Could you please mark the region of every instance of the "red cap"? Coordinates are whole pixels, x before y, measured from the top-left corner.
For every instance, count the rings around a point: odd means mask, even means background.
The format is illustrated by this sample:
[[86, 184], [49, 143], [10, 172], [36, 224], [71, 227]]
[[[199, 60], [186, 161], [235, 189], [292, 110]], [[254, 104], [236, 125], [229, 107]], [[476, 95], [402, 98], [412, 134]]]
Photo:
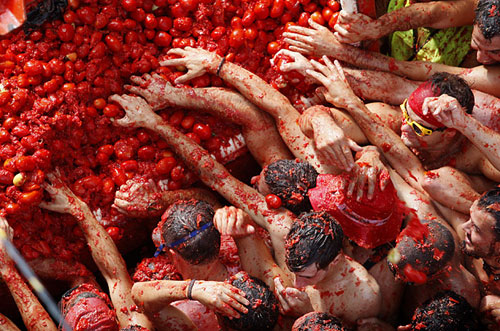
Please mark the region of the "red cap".
[[437, 87], [433, 89], [432, 83], [429, 81], [423, 83], [412, 93], [408, 99], [408, 104], [413, 112], [428, 123], [439, 128], [446, 127], [430, 113], [424, 115], [422, 111], [422, 107], [425, 99], [428, 97], [436, 97], [440, 95], [440, 91]]
[[[360, 246], [366, 248], [370, 249], [394, 240], [400, 231], [405, 209], [403, 204], [398, 198], [395, 189], [391, 181], [382, 192], [379, 185], [376, 185], [373, 199], [369, 200], [365, 195], [359, 203], [354, 195], [351, 197], [347, 195], [347, 190], [349, 183], [349, 174], [338, 175], [322, 174], [317, 177], [317, 184], [314, 189], [310, 189], [308, 193], [311, 204], [314, 210], [321, 210], [326, 211], [336, 219], [341, 225], [346, 236]], [[346, 184], [342, 185], [345, 180]]]

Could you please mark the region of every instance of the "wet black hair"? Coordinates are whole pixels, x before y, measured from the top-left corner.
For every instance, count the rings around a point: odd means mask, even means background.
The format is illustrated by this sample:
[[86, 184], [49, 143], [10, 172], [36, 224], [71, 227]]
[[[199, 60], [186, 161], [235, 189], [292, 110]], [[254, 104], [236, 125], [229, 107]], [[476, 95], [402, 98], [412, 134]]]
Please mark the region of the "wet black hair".
[[412, 330], [427, 331], [479, 331], [484, 330], [479, 321], [477, 314], [465, 298], [451, 291], [445, 291], [437, 294], [432, 298], [423, 303], [414, 313], [411, 324]]
[[61, 19], [64, 12], [68, 4], [66, 0], [44, 0], [39, 2], [37, 6], [31, 10], [26, 14], [26, 20], [23, 26], [23, 28], [26, 34], [29, 35], [47, 21], [52, 21], [57, 19]]
[[[221, 242], [220, 238], [220, 234], [213, 224], [207, 224], [213, 222], [214, 212], [213, 208], [208, 202], [192, 199], [190, 200], [178, 201], [168, 208], [162, 217], [163, 225], [161, 229], [161, 233], [166, 245], [175, 251], [184, 259], [190, 263], [195, 265], [210, 262], [218, 256]], [[193, 231], [199, 230], [204, 225], [208, 227], [190, 238]]]
[[435, 221], [427, 220], [421, 220], [420, 222], [427, 233], [424, 233], [422, 238], [417, 239], [412, 236], [412, 232], [403, 231], [400, 235], [397, 240], [396, 248], [400, 255], [400, 260], [394, 263], [388, 260], [389, 266], [394, 275], [400, 276], [399, 278], [408, 282], [413, 282], [407, 277], [406, 272], [407, 268], [411, 267], [411, 269], [424, 274], [427, 278], [432, 277], [440, 271], [443, 271], [454, 255], [455, 247], [455, 243], [452, 233], [443, 225]]
[[236, 318], [230, 319], [225, 316], [221, 316], [223, 323], [228, 327], [236, 330], [249, 331], [260, 330], [258, 331], [272, 330], [277, 322], [279, 314], [278, 300], [274, 294], [266, 284], [259, 279], [250, 276], [245, 272], [240, 272], [229, 279], [229, 283], [246, 293], [245, 298], [251, 303], [245, 307], [249, 310], [246, 314], [240, 313], [240, 318]]
[[439, 72], [432, 75], [429, 79], [431, 83], [432, 89], [433, 92], [440, 95], [445, 94], [455, 98], [466, 111], [466, 113], [471, 114], [474, 106], [475, 102], [474, 96], [469, 86], [465, 80], [458, 76], [444, 72]]
[[296, 320], [292, 327], [292, 331], [347, 331], [351, 329], [349, 329], [343, 326], [341, 320], [332, 315], [322, 312], [310, 312]]
[[494, 217], [495, 221], [495, 228], [494, 226], [496, 237], [500, 241], [500, 187], [496, 187], [482, 194], [478, 202], [478, 206], [482, 208]]
[[324, 269], [334, 260], [341, 251], [343, 240], [343, 232], [341, 226], [332, 216], [325, 212], [316, 212], [312, 212], [302, 213], [292, 225], [290, 230], [286, 237], [285, 250], [286, 248], [286, 263], [290, 271], [297, 273], [313, 263], [317, 263], [319, 269]]
[[485, 39], [489, 40], [494, 37], [500, 35], [500, 0], [479, 0], [475, 12], [475, 24], [477, 24], [481, 31]]
[[311, 210], [312, 208], [307, 194], [308, 190], [316, 186], [316, 179], [318, 175], [317, 171], [309, 163], [296, 160], [279, 160], [268, 165], [264, 171], [264, 179], [271, 192], [280, 198], [284, 207], [297, 214], [302, 212]]

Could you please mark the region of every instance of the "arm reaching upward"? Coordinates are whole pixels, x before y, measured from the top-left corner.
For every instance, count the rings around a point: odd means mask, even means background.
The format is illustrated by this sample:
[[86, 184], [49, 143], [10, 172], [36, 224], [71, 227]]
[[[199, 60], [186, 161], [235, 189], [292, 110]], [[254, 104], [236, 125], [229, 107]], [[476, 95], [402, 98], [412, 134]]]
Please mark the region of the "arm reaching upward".
[[137, 310], [131, 296], [132, 281], [129, 275], [124, 261], [112, 239], [102, 226], [98, 222], [87, 205], [74, 194], [62, 181], [58, 172], [47, 174], [50, 183], [45, 183], [45, 188], [54, 200], [50, 202], [42, 202], [41, 207], [55, 212], [71, 214], [76, 218], [83, 232], [93, 258], [99, 269], [106, 280], [114, 307], [121, 327], [136, 325], [140, 325], [147, 328], [152, 328], [152, 325], [146, 316]]
[[154, 110], [172, 106], [203, 111], [236, 124], [241, 125], [244, 138], [251, 153], [262, 167], [277, 160], [292, 158], [291, 154], [282, 140], [271, 117], [260, 110], [240, 94], [227, 89], [217, 88], [176, 88], [157, 74], [145, 74], [142, 78], [134, 76], [130, 79], [138, 86], [125, 85], [128, 90], [145, 98]]
[[395, 31], [404, 31], [421, 27], [428, 27], [436, 29], [442, 29], [450, 27], [455, 27], [473, 24], [474, 16], [475, 0], [458, 0], [456, 1], [442, 1], [422, 2], [413, 3], [409, 6], [397, 9], [374, 19], [360, 13], [355, 13], [351, 14], [341, 10], [338, 21], [334, 28], [336, 32], [335, 35], [340, 42], [345, 43], [353, 43], [365, 40], [378, 39]]
[[[13, 262], [9, 256], [3, 244], [0, 241], [0, 276], [6, 284], [17, 306], [26, 327], [30, 330], [38, 331], [51, 330], [55, 331], [57, 328], [47, 312], [38, 300], [17, 270]], [[5, 240], [12, 240], [13, 236], [12, 230], [8, 224], [6, 218], [0, 217], [0, 228], [6, 232], [9, 238]], [[10, 327], [8, 323], [5, 327]], [[1, 325], [3, 330], [3, 325]]]
[[285, 248], [284, 239], [294, 218], [293, 214], [283, 208], [277, 209], [269, 209], [263, 196], [255, 190], [236, 179], [228, 172], [226, 168], [211, 157], [208, 152], [194, 142], [162, 120], [143, 99], [126, 95], [120, 96], [114, 95], [109, 98], [121, 105], [126, 113], [125, 117], [115, 121], [118, 125], [132, 127], [143, 127], [158, 133], [191, 170], [208, 186], [217, 191], [232, 204], [244, 210], [262, 227], [269, 231], [279, 261], [284, 261]]

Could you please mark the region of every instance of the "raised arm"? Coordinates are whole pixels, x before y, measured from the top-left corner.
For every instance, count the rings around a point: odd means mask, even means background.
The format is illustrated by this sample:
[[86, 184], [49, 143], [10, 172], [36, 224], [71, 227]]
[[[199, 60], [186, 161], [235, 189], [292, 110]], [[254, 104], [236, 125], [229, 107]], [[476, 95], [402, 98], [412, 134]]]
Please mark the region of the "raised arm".
[[[0, 276], [6, 284], [16, 304], [27, 329], [31, 331], [57, 330], [57, 328], [47, 312], [38, 300], [17, 270], [13, 262], [9, 256], [4, 245], [0, 241]], [[9, 237], [7, 240], [12, 240], [13, 233], [5, 218], [0, 217], [0, 227], [6, 232]], [[10, 327], [8, 323], [5, 327]], [[3, 325], [0, 325], [3, 331]], [[0, 318], [0, 323], [3, 321]]]
[[263, 196], [255, 190], [232, 176], [224, 166], [212, 158], [209, 153], [193, 141], [162, 120], [141, 97], [112, 95], [109, 99], [121, 105], [126, 112], [126, 116], [116, 121], [117, 125], [132, 127], [143, 127], [154, 131], [160, 135], [170, 147], [195, 174], [208, 186], [217, 191], [232, 204], [244, 210], [262, 227], [269, 231], [277, 256], [277, 260], [284, 261], [284, 239], [294, 218], [293, 214], [283, 208], [277, 209], [269, 209]]
[[20, 329], [8, 318], [2, 314], [0, 314], [0, 327], [5, 331], [20, 331]]
[[396, 31], [404, 31], [421, 27], [428, 27], [436, 29], [442, 29], [450, 27], [455, 27], [473, 24], [474, 16], [475, 0], [458, 0], [454, 1], [441, 1], [421, 2], [413, 3], [409, 6], [397, 9], [374, 19], [360, 13], [351, 14], [341, 10], [338, 21], [334, 28], [336, 32], [335, 35], [340, 42], [347, 43], [354, 43], [360, 41], [372, 39], [377, 39]]
[[182, 57], [164, 61], [160, 64], [170, 66], [183, 65], [189, 68], [189, 72], [175, 81], [181, 83], [195, 76], [208, 72], [217, 75], [236, 89], [247, 99], [259, 108], [268, 113], [274, 118], [277, 127], [285, 143], [296, 158], [309, 162], [320, 173], [338, 173], [339, 169], [333, 165], [327, 160], [323, 160], [316, 152], [310, 141], [301, 131], [297, 124], [299, 114], [287, 98], [256, 75], [237, 65], [229, 62], [222, 62], [222, 58], [216, 54], [200, 49], [187, 47], [183, 49], [173, 49], [168, 52]]
[[131, 296], [132, 281], [129, 275], [124, 261], [112, 239], [102, 226], [98, 222], [85, 202], [81, 200], [63, 183], [58, 172], [46, 174], [50, 183], [45, 183], [45, 188], [52, 198], [52, 202], [43, 202], [40, 206], [44, 208], [55, 212], [71, 214], [76, 218], [85, 237], [93, 259], [106, 280], [114, 307], [121, 327], [136, 325], [140, 325], [147, 328], [152, 328], [151, 323], [145, 315], [137, 310]]
[[217, 117], [221, 118], [236, 124], [241, 125], [244, 138], [249, 150], [260, 165], [264, 166], [279, 159], [288, 159], [292, 157], [277, 130], [273, 119], [267, 114], [261, 111], [239, 93], [227, 89], [217, 88], [176, 88], [157, 74], [145, 74], [142, 78], [134, 76], [130, 78], [137, 86], [125, 85], [126, 89], [145, 98], [154, 110], [172, 106], [197, 110], [210, 113]]
[[331, 31], [324, 27], [309, 19], [310, 28], [298, 26], [289, 26], [288, 31], [283, 34], [285, 38], [284, 41], [290, 45], [290, 50], [296, 51], [306, 55], [313, 55], [319, 57], [324, 55], [333, 57], [339, 60], [361, 68], [390, 72], [403, 77], [418, 81], [425, 81], [433, 74], [439, 72], [446, 72], [457, 75], [464, 79], [472, 88], [500, 97], [500, 91], [497, 87], [500, 83], [500, 66], [479, 66], [472, 68], [463, 68], [450, 66], [442, 64], [422, 61], [400, 61], [376, 52], [366, 51], [355, 47], [348, 44], [340, 43]]

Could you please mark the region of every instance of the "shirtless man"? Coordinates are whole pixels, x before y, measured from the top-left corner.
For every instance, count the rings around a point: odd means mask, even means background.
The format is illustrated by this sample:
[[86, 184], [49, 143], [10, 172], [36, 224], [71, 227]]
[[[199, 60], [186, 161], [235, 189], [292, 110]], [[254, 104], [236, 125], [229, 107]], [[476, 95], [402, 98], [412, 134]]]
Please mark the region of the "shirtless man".
[[[478, 195], [472, 188], [469, 180], [461, 173], [450, 167], [445, 167], [454, 156], [454, 167], [467, 173], [482, 173], [494, 180], [500, 181], [500, 154], [498, 150], [500, 143], [500, 134], [488, 128], [466, 113], [472, 111], [473, 99], [472, 94], [465, 83], [455, 76], [443, 73], [420, 85], [408, 98], [401, 107], [405, 120], [401, 128], [401, 138], [389, 129], [353, 92], [345, 79], [340, 77], [337, 70], [327, 57], [323, 57], [326, 66], [311, 60], [316, 70], [305, 70], [309, 75], [315, 78], [325, 86], [327, 91], [325, 96], [329, 102], [348, 111], [356, 121], [372, 144], [379, 147], [394, 169], [409, 183], [417, 189], [424, 189], [437, 201], [455, 210], [466, 213]], [[424, 171], [424, 166], [435, 170], [430, 175]], [[317, 116], [306, 112], [304, 116]], [[418, 153], [417, 157], [409, 148]], [[454, 95], [459, 101], [449, 95]]]
[[476, 10], [476, 16], [472, 36], [471, 47], [477, 51], [477, 61], [483, 65], [472, 68], [462, 68], [427, 62], [413, 61], [399, 61], [375, 52], [364, 51], [350, 45], [340, 43], [336, 38], [333, 32], [311, 20], [309, 22], [311, 29], [298, 26], [292, 26], [284, 33], [285, 41], [290, 44], [290, 49], [307, 55], [313, 55], [319, 57], [326, 55], [351, 64], [358, 67], [389, 72], [418, 81], [425, 81], [433, 74], [439, 72], [446, 72], [458, 75], [467, 81], [472, 88], [500, 97], [500, 92], [497, 87], [500, 83], [500, 68], [496, 66], [488, 66], [500, 62], [500, 28], [500, 14], [500, 4], [499, 0], [479, 0]]
[[[342, 253], [343, 235], [342, 228], [331, 216], [324, 212], [315, 212], [303, 213], [292, 225], [286, 237], [286, 269], [279, 268], [262, 240], [247, 230], [253, 223], [249, 216], [242, 211], [233, 207], [226, 207], [218, 210], [214, 219], [216, 227], [226, 234], [234, 236], [237, 243], [243, 269], [274, 287], [284, 312], [295, 316], [299, 316], [311, 311], [328, 312], [352, 324], [361, 318], [377, 316], [380, 304], [379, 288], [376, 282], [361, 265]], [[294, 287], [286, 287], [286, 283], [295, 278]]]
[[[176, 301], [188, 299], [197, 301], [212, 311], [207, 311], [191, 302], [189, 307], [184, 305], [178, 306], [182, 310], [195, 322], [200, 319], [199, 310], [203, 316], [203, 323], [208, 323], [212, 327], [218, 323], [213, 312], [220, 313], [233, 318], [239, 318], [241, 313], [247, 313], [248, 309], [243, 305], [248, 305], [248, 301], [244, 297], [244, 293], [230, 285], [223, 282], [231, 276], [230, 270], [218, 259], [221, 240], [220, 234], [213, 225], [214, 210], [212, 206], [206, 202], [192, 199], [185, 201], [179, 201], [171, 205], [162, 217], [162, 221], [158, 225], [162, 243], [167, 247], [173, 263], [184, 280], [180, 281], [168, 280], [161, 280], [135, 283], [132, 289], [132, 296], [135, 302], [144, 309], [146, 313], [154, 319], [156, 315], [161, 315], [165, 307]], [[196, 312], [191, 314], [190, 310]]]
[[[145, 127], [158, 133], [192, 171], [194, 171], [205, 184], [215, 189], [230, 202], [245, 211], [260, 226], [269, 231], [276, 258], [276, 262], [282, 270], [286, 270], [286, 251], [285, 238], [296, 220], [295, 216], [283, 208], [275, 209], [269, 209], [263, 196], [251, 188], [245, 185], [230, 175], [224, 167], [212, 159], [205, 150], [170, 126], [154, 113], [151, 108], [143, 99], [124, 95], [116, 96], [109, 98], [121, 105], [126, 112], [126, 116], [115, 121], [120, 125], [126, 126]], [[356, 290], [365, 295], [365, 300], [356, 303], [357, 309], [352, 311], [351, 320], [377, 314], [380, 299], [377, 284], [364, 268], [340, 254], [336, 263], [332, 263], [332, 269], [353, 268], [353, 275], [359, 275], [359, 282]], [[304, 268], [311, 273], [304, 276], [320, 280], [326, 276], [327, 270], [318, 270], [318, 266], [314, 263]], [[322, 301], [318, 291], [314, 300], [320, 306]], [[330, 298], [326, 298], [324, 305], [329, 309], [331, 305]], [[302, 273], [298, 272], [296, 278], [300, 282]], [[333, 277], [340, 277], [340, 275], [333, 276], [333, 270], [328, 274]], [[345, 296], [346, 303], [353, 300]], [[331, 258], [337, 257], [336, 252]]]
[[462, 246], [463, 252], [472, 257], [471, 262], [471, 270], [481, 282], [484, 296], [481, 303], [481, 311], [498, 324], [500, 323], [500, 233], [500, 214], [499, 210], [500, 202], [500, 188], [497, 187], [486, 192], [472, 205], [470, 213], [470, 219], [461, 226], [465, 234], [465, 239]]

